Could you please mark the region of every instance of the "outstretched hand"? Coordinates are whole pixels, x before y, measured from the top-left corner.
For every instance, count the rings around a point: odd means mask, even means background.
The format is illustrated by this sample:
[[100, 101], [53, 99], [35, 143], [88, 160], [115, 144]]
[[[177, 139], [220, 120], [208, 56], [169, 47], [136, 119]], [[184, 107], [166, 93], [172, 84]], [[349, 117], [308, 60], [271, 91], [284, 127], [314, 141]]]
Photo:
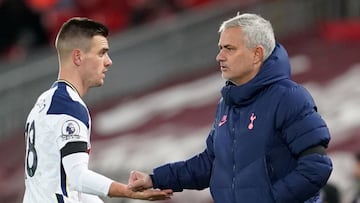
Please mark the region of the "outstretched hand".
[[147, 189], [136, 191], [131, 190], [128, 185], [118, 182], [115, 181], [111, 184], [108, 195], [110, 197], [124, 197], [134, 199], [146, 200], [153, 201], [170, 199], [173, 194], [173, 191], [169, 189], [170, 190], [151, 189]]
[[168, 190], [150, 189], [146, 189], [146, 190], [134, 192], [130, 195], [131, 198], [136, 199], [147, 200], [152, 201], [165, 200], [170, 199], [173, 194], [173, 192], [172, 190]]

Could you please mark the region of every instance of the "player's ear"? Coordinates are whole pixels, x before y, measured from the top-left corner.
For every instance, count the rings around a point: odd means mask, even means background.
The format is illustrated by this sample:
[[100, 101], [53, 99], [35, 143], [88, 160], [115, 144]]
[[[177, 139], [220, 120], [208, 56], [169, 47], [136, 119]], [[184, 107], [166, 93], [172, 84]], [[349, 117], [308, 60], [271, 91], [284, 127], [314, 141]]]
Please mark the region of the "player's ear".
[[256, 47], [254, 51], [254, 64], [261, 63], [262, 63], [264, 54], [264, 47], [260, 45]]
[[82, 54], [80, 49], [74, 49], [72, 52], [72, 58], [73, 62], [76, 66], [80, 66], [82, 59]]

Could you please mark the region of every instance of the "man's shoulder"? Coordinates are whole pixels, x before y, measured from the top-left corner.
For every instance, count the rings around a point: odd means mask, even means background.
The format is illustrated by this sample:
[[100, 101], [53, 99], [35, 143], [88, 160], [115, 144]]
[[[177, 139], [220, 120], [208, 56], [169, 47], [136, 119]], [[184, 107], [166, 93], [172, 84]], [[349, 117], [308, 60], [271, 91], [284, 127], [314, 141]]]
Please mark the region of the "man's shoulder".
[[283, 89], [284, 91], [289, 90], [300, 87], [302, 87], [301, 85], [294, 81], [290, 79], [285, 79], [281, 80], [277, 82], [272, 84], [272, 87], [279, 89]]
[[303, 86], [300, 84], [295, 82], [295, 81], [288, 79], [284, 80], [282, 80], [272, 85], [271, 88], [275, 91], [277, 95], [281, 96], [281, 100], [287, 99], [299, 101], [306, 100], [312, 100], [312, 97], [308, 90]]
[[68, 115], [78, 119], [88, 126], [89, 124], [89, 116], [87, 107], [84, 104], [80, 98], [81, 97], [74, 96], [71, 91], [67, 90], [69, 89], [65, 87], [63, 88], [56, 88], [56, 89], [52, 95], [50, 105], [49, 103], [49, 108], [47, 112], [48, 115], [60, 115], [58, 114]]

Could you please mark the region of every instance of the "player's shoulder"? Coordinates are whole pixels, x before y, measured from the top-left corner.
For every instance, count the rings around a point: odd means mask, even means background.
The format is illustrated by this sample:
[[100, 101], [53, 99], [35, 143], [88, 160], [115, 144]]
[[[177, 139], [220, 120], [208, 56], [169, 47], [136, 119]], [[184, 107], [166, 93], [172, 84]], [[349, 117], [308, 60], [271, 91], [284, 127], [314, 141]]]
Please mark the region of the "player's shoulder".
[[88, 109], [87, 108], [81, 99], [74, 90], [67, 86], [66, 85], [58, 84], [57, 86], [52, 88], [53, 93], [52, 93], [51, 97], [51, 101], [48, 108], [47, 113], [49, 115], [68, 115], [72, 117], [76, 118], [81, 121], [86, 125], [88, 125], [89, 121]]

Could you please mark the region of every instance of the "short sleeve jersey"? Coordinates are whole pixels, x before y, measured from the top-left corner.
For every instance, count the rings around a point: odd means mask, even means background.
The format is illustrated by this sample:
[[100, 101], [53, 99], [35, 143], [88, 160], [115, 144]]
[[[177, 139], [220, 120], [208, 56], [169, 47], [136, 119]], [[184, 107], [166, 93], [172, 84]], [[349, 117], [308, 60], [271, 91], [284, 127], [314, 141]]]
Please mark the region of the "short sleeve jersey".
[[68, 202], [75, 203], [80, 202], [81, 197], [81, 193], [69, 190], [66, 176], [61, 159], [61, 150], [68, 142], [83, 142], [87, 143], [87, 149], [88, 153], [90, 149], [90, 139], [91, 119], [87, 107], [77, 92], [71, 85], [64, 81], [58, 81], [48, 90], [40, 95], [28, 116], [26, 123], [25, 130], [26, 153], [25, 160], [25, 186], [24, 203], [45, 202]]

